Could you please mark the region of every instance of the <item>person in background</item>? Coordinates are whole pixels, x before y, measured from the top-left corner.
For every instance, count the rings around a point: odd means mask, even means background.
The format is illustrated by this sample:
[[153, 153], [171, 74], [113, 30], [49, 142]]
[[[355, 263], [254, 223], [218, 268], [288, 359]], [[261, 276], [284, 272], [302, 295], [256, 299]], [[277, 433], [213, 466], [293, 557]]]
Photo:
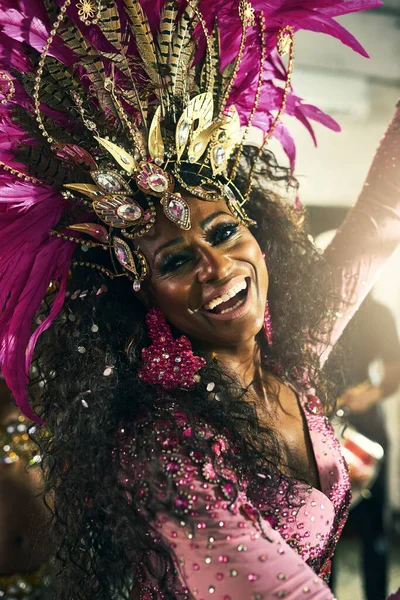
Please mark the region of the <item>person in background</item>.
[[[41, 471], [34, 466], [41, 461], [36, 446], [30, 438], [27, 432], [31, 422], [17, 409], [4, 380], [0, 377], [0, 599], [5, 600], [50, 600], [51, 594], [47, 565], [51, 552], [50, 540], [44, 532], [48, 518], [48, 512], [39, 493], [42, 485]], [[33, 468], [26, 469], [29, 463]]]
[[[327, 370], [346, 388], [339, 400], [338, 404], [347, 410], [349, 423], [361, 433], [382, 446], [385, 453], [378, 476], [367, 496], [351, 511], [348, 525], [359, 533], [362, 546], [362, 564], [363, 584], [367, 600], [379, 600], [386, 597], [388, 589], [388, 537], [385, 523], [388, 510], [387, 476], [389, 443], [382, 402], [398, 390], [400, 383], [400, 343], [394, 317], [388, 308], [374, 299], [371, 293], [363, 303], [342, 337], [341, 346], [349, 349], [345, 361], [341, 360], [338, 351], [334, 350], [327, 364]], [[380, 361], [380, 377], [373, 376], [372, 369]]]

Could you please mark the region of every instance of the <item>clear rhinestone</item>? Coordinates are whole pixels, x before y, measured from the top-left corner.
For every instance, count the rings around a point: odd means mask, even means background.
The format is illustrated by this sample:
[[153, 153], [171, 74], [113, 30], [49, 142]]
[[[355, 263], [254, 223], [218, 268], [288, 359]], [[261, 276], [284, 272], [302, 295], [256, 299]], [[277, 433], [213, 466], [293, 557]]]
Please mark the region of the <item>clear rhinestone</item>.
[[133, 283], [133, 290], [136, 292], [140, 291], [141, 287], [141, 285], [139, 281], [137, 280], [136, 279]]
[[118, 207], [117, 212], [118, 216], [123, 219], [127, 221], [136, 221], [141, 218], [142, 214], [140, 207], [134, 204], [125, 204]]
[[110, 192], [118, 192], [122, 190], [122, 186], [118, 179], [114, 175], [110, 173], [100, 173], [93, 175], [95, 180], [105, 191]]
[[229, 200], [234, 201], [236, 201], [236, 198], [234, 194], [228, 185], [225, 185], [224, 189], [225, 193]]
[[216, 165], [219, 166], [224, 162], [226, 158], [226, 154], [225, 149], [221, 146], [217, 146], [214, 150], [214, 160]]
[[160, 173], [154, 173], [149, 176], [148, 180], [149, 186], [153, 191], [161, 193], [166, 191], [167, 190], [169, 181], [167, 176]]
[[187, 140], [189, 136], [190, 129], [190, 125], [188, 121], [183, 121], [179, 129], [178, 135], [178, 139], [180, 144], [184, 144]]

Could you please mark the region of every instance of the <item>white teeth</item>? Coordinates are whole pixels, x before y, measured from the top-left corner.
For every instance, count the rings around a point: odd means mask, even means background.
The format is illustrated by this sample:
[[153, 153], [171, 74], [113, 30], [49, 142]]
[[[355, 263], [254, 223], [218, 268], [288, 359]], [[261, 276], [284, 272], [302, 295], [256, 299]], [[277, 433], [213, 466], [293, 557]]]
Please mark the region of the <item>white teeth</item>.
[[242, 302], [241, 298], [235, 305], [230, 308], [223, 310], [218, 314], [225, 314], [232, 311], [238, 307]]
[[231, 288], [228, 292], [221, 296], [215, 298], [209, 302], [203, 308], [209, 311], [212, 310], [217, 306], [222, 303], [227, 301], [232, 298], [241, 291], [247, 289], [247, 283], [245, 279]]

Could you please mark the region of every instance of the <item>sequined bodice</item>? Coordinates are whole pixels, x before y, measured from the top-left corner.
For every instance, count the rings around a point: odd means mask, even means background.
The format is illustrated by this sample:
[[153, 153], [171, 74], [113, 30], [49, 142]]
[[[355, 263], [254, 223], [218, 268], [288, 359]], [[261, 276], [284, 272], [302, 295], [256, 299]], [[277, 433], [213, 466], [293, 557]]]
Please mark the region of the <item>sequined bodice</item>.
[[[347, 471], [330, 424], [323, 415], [318, 399], [311, 394], [300, 399], [305, 413], [321, 482], [321, 491], [298, 482], [282, 479], [272, 506], [267, 492], [269, 474], [260, 472], [256, 481], [250, 481], [241, 469], [233, 466], [232, 455], [235, 451], [227, 436], [216, 434], [206, 422], [198, 421], [193, 427], [184, 411], [173, 405], [161, 407], [156, 415], [144, 416], [141, 422], [143, 437], [139, 434], [134, 443], [127, 428], [121, 431], [122, 463], [125, 469], [124, 481], [134, 492], [143, 510], [158, 517], [153, 521], [155, 529], [175, 552], [180, 574], [180, 586], [176, 592], [179, 598], [191, 597], [187, 593], [202, 590], [205, 577], [208, 581], [207, 594], [221, 592], [216, 597], [223, 599], [268, 598], [256, 589], [265, 590], [265, 579], [269, 573], [270, 558], [280, 557], [282, 568], [276, 584], [283, 595], [287, 587], [290, 570], [297, 564], [296, 582], [304, 580], [304, 588], [323, 594], [327, 589], [322, 581], [330, 574], [330, 559], [347, 515], [350, 495]], [[138, 568], [139, 578], [142, 582], [142, 598], [162, 598], [156, 583]], [[221, 593], [232, 586], [240, 590], [243, 582], [252, 583], [253, 596]], [[156, 446], [144, 448], [153, 435]], [[206, 440], [209, 451], [205, 451], [200, 441]], [[308, 566], [305, 573], [301, 572], [299, 565]], [[286, 560], [288, 573], [282, 570]]]
[[[350, 500], [350, 490], [347, 466], [341, 454], [340, 447], [328, 419], [323, 415], [320, 401], [313, 393], [300, 397], [300, 404], [305, 414], [319, 476], [321, 490], [298, 483], [300, 504], [297, 508], [288, 508], [284, 488], [282, 492], [281, 508], [269, 513], [266, 517], [275, 529], [279, 531], [283, 539], [320, 575], [327, 578], [330, 571], [330, 560], [347, 517]], [[258, 491], [258, 497], [252, 497], [252, 501], [260, 506], [262, 502], [262, 484]]]

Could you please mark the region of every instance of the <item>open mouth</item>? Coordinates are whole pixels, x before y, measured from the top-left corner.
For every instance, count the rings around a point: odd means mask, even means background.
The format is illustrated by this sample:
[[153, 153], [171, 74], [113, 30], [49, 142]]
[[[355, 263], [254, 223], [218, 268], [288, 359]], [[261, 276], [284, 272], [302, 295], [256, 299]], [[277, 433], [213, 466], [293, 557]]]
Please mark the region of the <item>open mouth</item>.
[[215, 298], [202, 307], [204, 312], [218, 315], [222, 315], [230, 313], [241, 307], [246, 301], [248, 296], [249, 284], [248, 279], [244, 279], [231, 288], [228, 292], [221, 296]]

